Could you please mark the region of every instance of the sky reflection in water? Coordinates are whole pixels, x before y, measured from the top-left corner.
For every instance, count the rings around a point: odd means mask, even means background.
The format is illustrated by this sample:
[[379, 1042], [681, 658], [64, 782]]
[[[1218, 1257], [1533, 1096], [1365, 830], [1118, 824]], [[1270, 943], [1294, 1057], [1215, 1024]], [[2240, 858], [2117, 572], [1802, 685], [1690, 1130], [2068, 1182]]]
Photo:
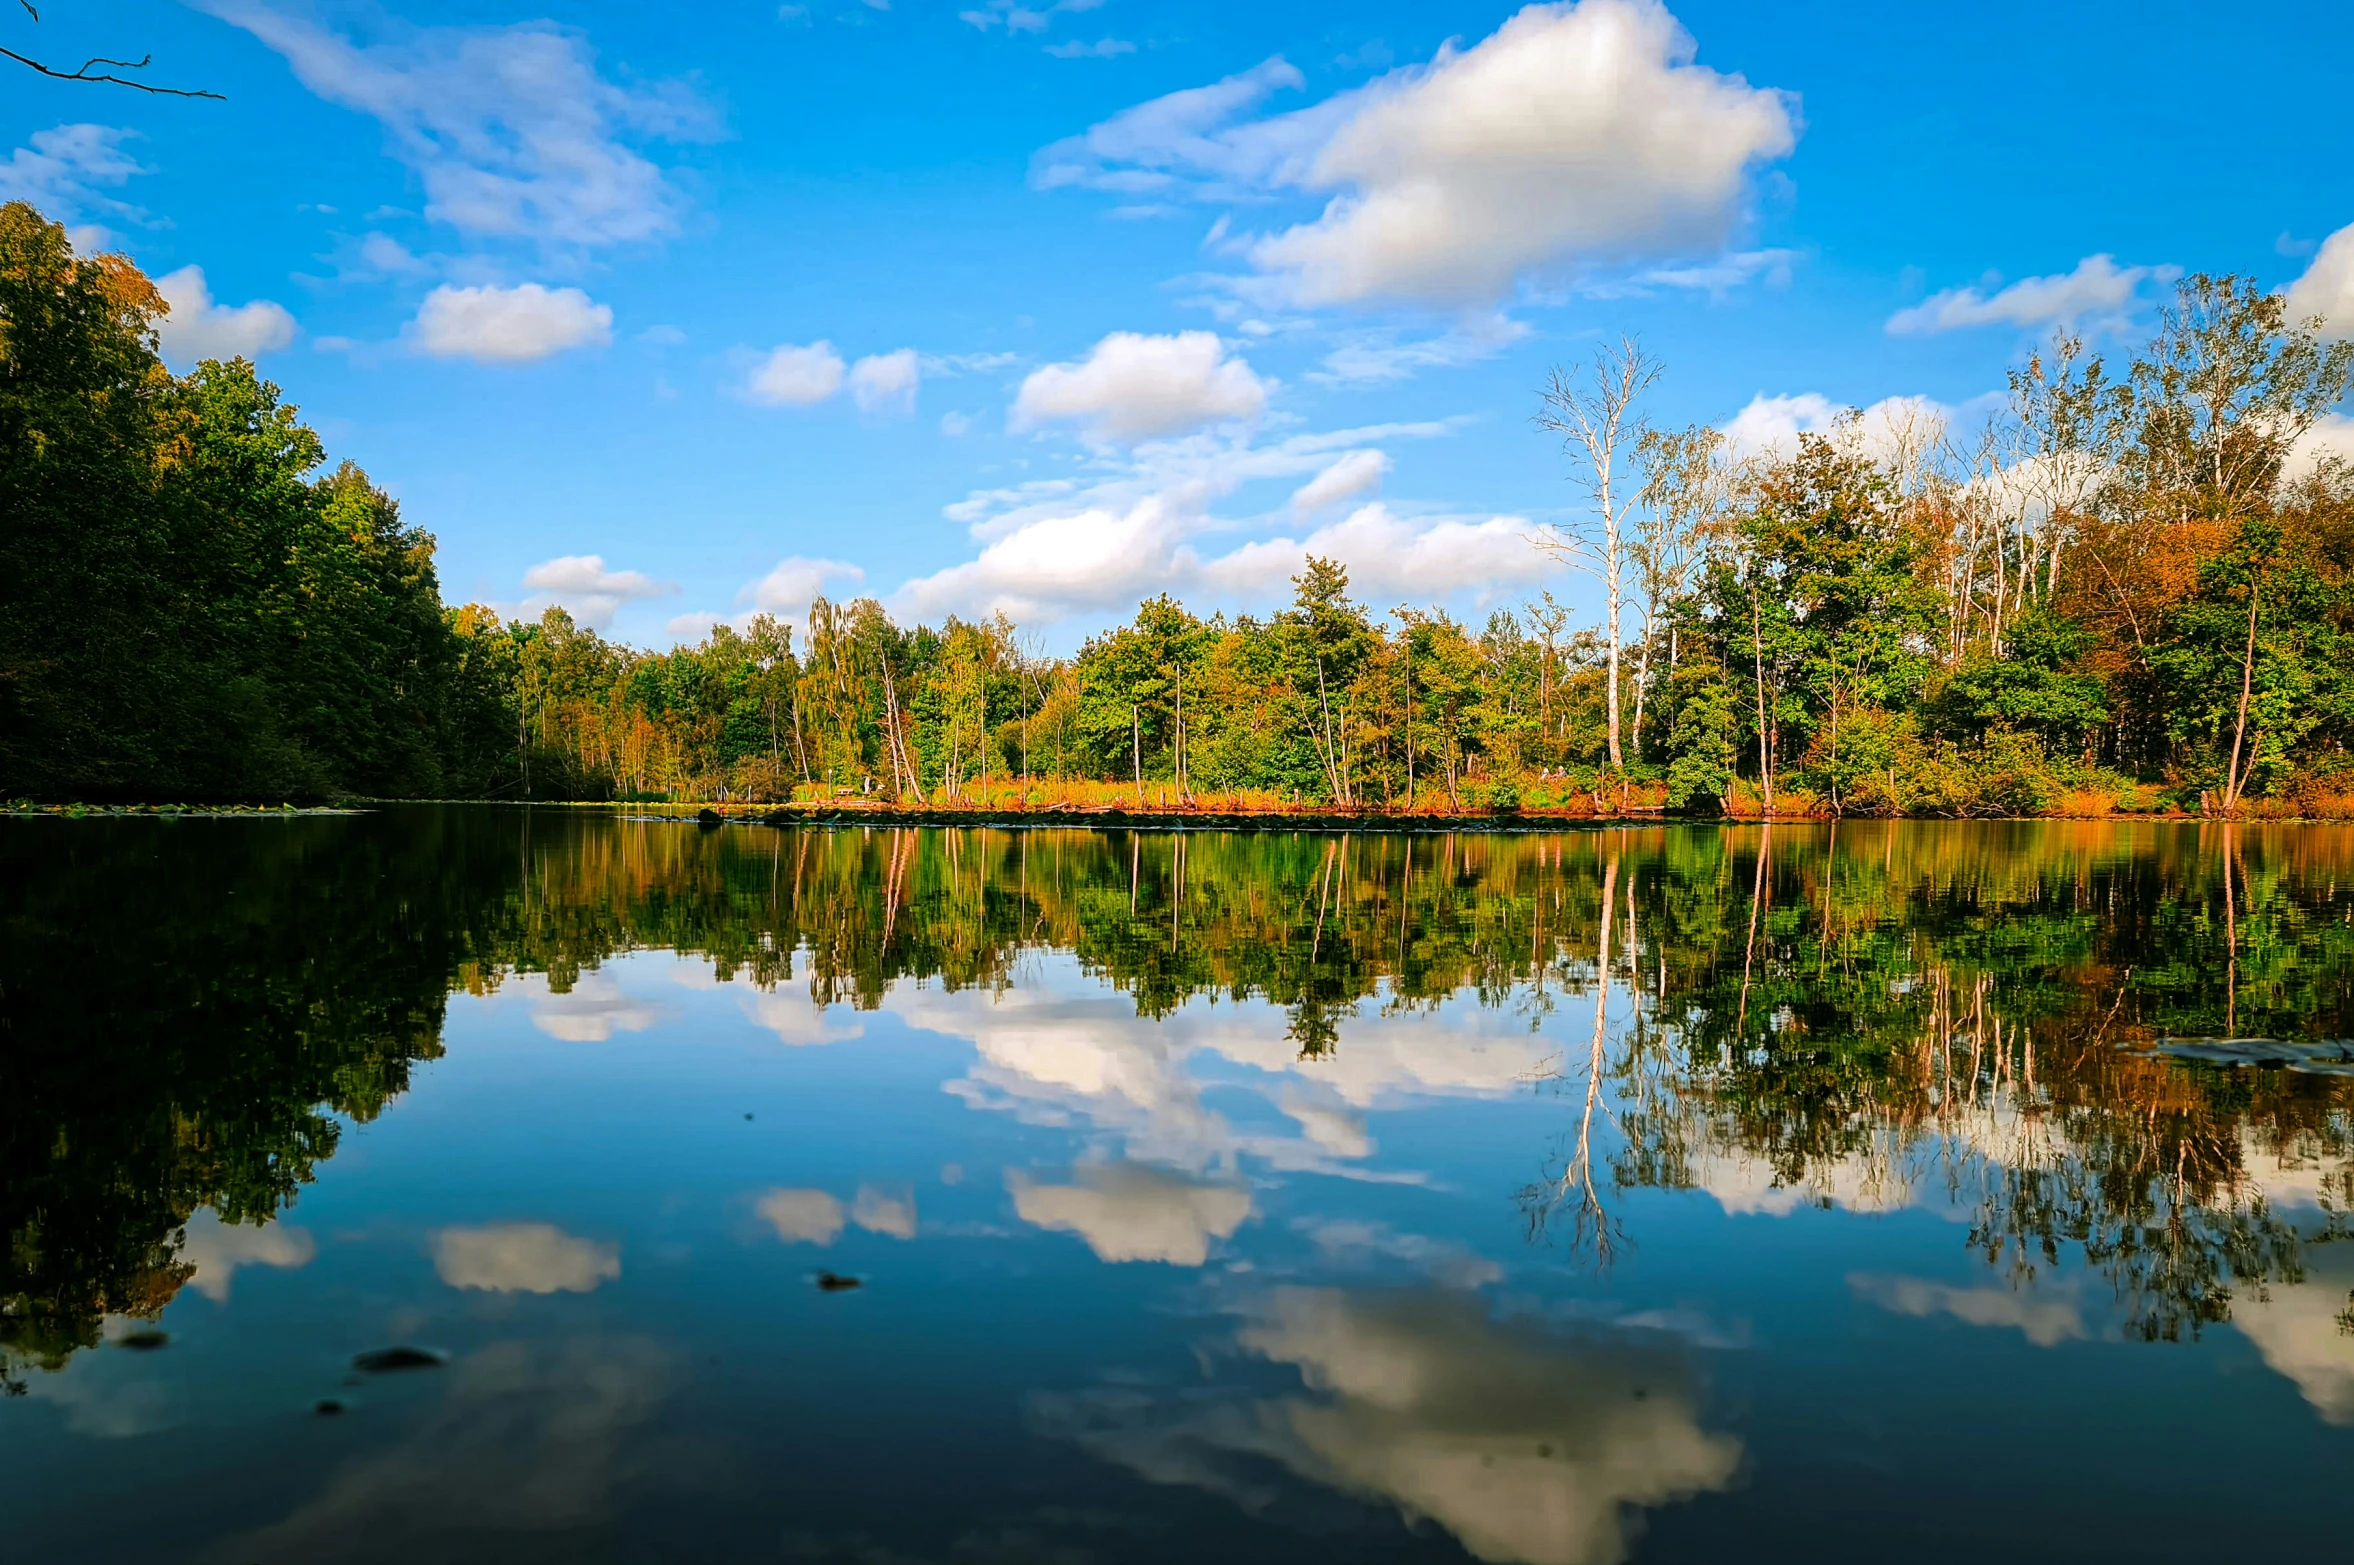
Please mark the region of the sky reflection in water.
[[[2254, 1502], [2284, 1547], [2343, 1537], [2354, 1432], [2354, 1247], [2343, 1242], [2352, 1082], [2298, 1065], [2354, 1034], [2354, 838], [2343, 832], [2105, 825], [1702, 827], [1444, 839], [722, 830], [478, 808], [323, 821], [0, 822], [8, 1001], [1, 1501], [30, 1558], [356, 1559], [1476, 1559], [1538, 1565], [1737, 1558], [2216, 1557]], [[353, 1356], [394, 1345], [430, 1350], [420, 1367], [365, 1374]], [[2182, 1503], [2179, 1471], [2243, 1502]]]

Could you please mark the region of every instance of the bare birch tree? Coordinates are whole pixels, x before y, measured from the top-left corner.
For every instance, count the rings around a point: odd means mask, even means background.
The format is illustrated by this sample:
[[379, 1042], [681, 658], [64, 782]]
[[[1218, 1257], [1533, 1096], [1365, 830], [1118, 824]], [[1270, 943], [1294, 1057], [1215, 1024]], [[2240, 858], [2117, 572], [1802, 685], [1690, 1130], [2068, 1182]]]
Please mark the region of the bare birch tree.
[[1630, 556], [1627, 522], [1640, 487], [1626, 470], [1645, 429], [1637, 404], [1662, 371], [1631, 335], [1597, 349], [1588, 369], [1553, 368], [1542, 391], [1537, 426], [1560, 437], [1592, 504], [1591, 515], [1573, 526], [1547, 525], [1533, 539], [1543, 551], [1592, 575], [1603, 587], [1606, 616], [1608, 683], [1606, 708], [1609, 763], [1615, 769], [1623, 769], [1621, 701], [1622, 624]]

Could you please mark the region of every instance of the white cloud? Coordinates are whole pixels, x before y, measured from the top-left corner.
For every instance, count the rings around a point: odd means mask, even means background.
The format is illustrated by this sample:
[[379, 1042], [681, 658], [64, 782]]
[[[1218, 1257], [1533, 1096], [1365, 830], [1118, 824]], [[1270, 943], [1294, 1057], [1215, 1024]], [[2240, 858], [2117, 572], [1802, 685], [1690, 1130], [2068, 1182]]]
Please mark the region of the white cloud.
[[1245, 545], [1202, 566], [1202, 578], [1220, 589], [1252, 596], [1268, 594], [1301, 570], [1308, 554], [1337, 559], [1349, 568], [1351, 591], [1364, 601], [1428, 603], [1464, 590], [1488, 596], [1503, 589], [1538, 583], [1551, 571], [1550, 562], [1531, 544], [1528, 520], [1505, 515], [1481, 519], [1400, 517], [1376, 502], [1359, 508], [1340, 522], [1321, 527], [1300, 540], [1281, 538]]
[[618, 1245], [576, 1237], [547, 1223], [510, 1223], [443, 1229], [432, 1242], [436, 1271], [444, 1283], [463, 1290], [532, 1294], [587, 1293], [622, 1273]]
[[247, 0], [200, 0], [208, 10], [250, 33], [286, 59], [306, 88], [327, 100], [372, 116], [385, 127], [393, 153], [416, 172], [425, 189], [427, 216], [475, 236], [531, 239], [558, 246], [588, 247], [656, 238], [675, 230], [683, 200], [656, 165], [623, 139], [707, 140], [719, 130], [713, 110], [683, 82], [620, 85], [599, 74], [592, 49], [578, 33], [546, 21], [502, 27], [407, 29], [399, 41], [362, 47], [305, 19]]
[[1954, 411], [1924, 396], [1888, 397], [1859, 410], [1812, 392], [1783, 396], [1757, 395], [1721, 429], [1734, 456], [1788, 455], [1796, 450], [1798, 433], [1829, 435], [1845, 427], [1866, 453], [1885, 461], [1901, 447], [1914, 447], [1933, 430], [1940, 432], [1952, 422]]
[[1127, 40], [1105, 37], [1091, 44], [1071, 41], [1044, 46], [1044, 52], [1051, 57], [1066, 59], [1095, 58], [1113, 58], [1135, 52], [1135, 44]]
[[2354, 338], [2354, 224], [2332, 233], [2323, 243], [2306, 271], [2287, 288], [2285, 299], [2291, 319], [2299, 323], [2316, 315], [2324, 321], [2323, 334], [2332, 339]]
[[1050, 22], [1045, 11], [1030, 9], [1011, 0], [988, 0], [982, 8], [959, 11], [959, 19], [984, 32], [1001, 26], [1011, 33], [1044, 31]]
[[274, 302], [259, 299], [234, 308], [213, 301], [201, 268], [192, 264], [156, 279], [156, 288], [172, 309], [156, 326], [163, 352], [180, 360], [250, 358], [288, 345], [295, 335], [296, 323], [288, 311]]
[[1787, 285], [1797, 252], [1777, 248], [1728, 253], [1706, 262], [1648, 268], [1635, 274], [1629, 281], [1634, 288], [1664, 287], [1705, 291], [1714, 297], [1761, 278], [1774, 287]]
[[225, 1224], [208, 1208], [189, 1219], [178, 1258], [195, 1267], [188, 1284], [216, 1304], [227, 1303], [234, 1274], [239, 1268], [256, 1265], [280, 1269], [299, 1268], [309, 1263], [317, 1253], [314, 1239], [307, 1230], [280, 1222], [254, 1225]]
[[[99, 193], [97, 186], [114, 187], [147, 170], [122, 150], [122, 144], [138, 135], [132, 130], [87, 123], [67, 123], [29, 135], [29, 146], [15, 148], [0, 166], [0, 202], [22, 201], [34, 206], [52, 221], [66, 221], [92, 210], [132, 215], [133, 209]], [[104, 229], [94, 229], [89, 236], [103, 242]], [[76, 236], [77, 249], [94, 249]]]
[[1115, 331], [1103, 338], [1083, 361], [1045, 366], [1025, 378], [1013, 409], [1013, 427], [1020, 429], [1064, 421], [1081, 423], [1090, 440], [1127, 442], [1186, 433], [1212, 424], [1255, 418], [1265, 410], [1267, 387], [1244, 360], [1230, 356], [1214, 332], [1192, 331], [1167, 336]]
[[1371, 442], [1446, 435], [1452, 424], [1419, 422], [1293, 436], [1262, 446], [1231, 432], [1142, 444], [1123, 454], [1099, 449], [1092, 459], [1098, 478], [1047, 478], [1004, 490], [978, 492], [946, 509], [950, 519], [965, 522], [983, 546], [977, 558], [902, 584], [893, 600], [894, 612], [927, 619], [942, 613], [1006, 613], [1031, 624], [1124, 609], [1151, 592], [1211, 589], [1247, 594], [1255, 605], [1265, 592], [1285, 593], [1281, 569], [1297, 570], [1296, 543], [1289, 567], [1256, 569], [1250, 556], [1233, 561], [1212, 580], [1197, 544], [1236, 526], [1209, 514], [1213, 505], [1243, 486], [1266, 479], [1296, 483], [1331, 466], [1336, 454]]
[[1285, 116], [1244, 120], [1273, 90], [1302, 86], [1300, 73], [1280, 58], [1220, 83], [1144, 103], [1038, 155], [1033, 183], [1218, 200], [1292, 192], [1330, 195], [1316, 219], [1242, 242], [1245, 255], [1290, 298], [1308, 304], [1400, 299], [1460, 307], [1503, 299], [1523, 280], [1650, 258], [1703, 257], [1721, 251], [1742, 220], [1753, 167], [1791, 152], [1797, 134], [1790, 99], [1695, 64], [1695, 42], [1657, 0], [1584, 0], [1584, 4], [1530, 5], [1468, 51], [1446, 45], [1434, 58]]
[[748, 602], [753, 611], [783, 617], [803, 616], [817, 597], [824, 595], [828, 582], [860, 583], [865, 574], [858, 566], [837, 560], [790, 556], [779, 561], [765, 576], [745, 589], [738, 600]]
[[2079, 1305], [2073, 1297], [2055, 1297], [2004, 1287], [1963, 1288], [1910, 1277], [1857, 1276], [1848, 1279], [1858, 1295], [1894, 1313], [1916, 1317], [1948, 1315], [1969, 1325], [2017, 1329], [2035, 1346], [2051, 1347], [2065, 1341], [2082, 1340], [2087, 1334]]
[[845, 1219], [840, 1200], [822, 1189], [780, 1189], [767, 1190], [755, 1203], [755, 1213], [772, 1227], [781, 1241], [829, 1246], [841, 1234]]
[[1206, 1262], [1210, 1240], [1228, 1238], [1255, 1209], [1250, 1191], [1230, 1184], [1200, 1182], [1150, 1165], [1121, 1162], [1081, 1166], [1072, 1185], [1035, 1185], [1016, 1172], [1008, 1177], [1018, 1216], [1035, 1227], [1078, 1234], [1102, 1261], [1113, 1262], [1148, 1261], [1198, 1268]]
[[853, 400], [862, 411], [913, 412], [921, 375], [918, 353], [910, 347], [888, 353], [863, 357], [850, 367], [848, 378]]
[[1885, 329], [1892, 334], [1920, 334], [1991, 325], [2025, 328], [2049, 324], [2073, 325], [2088, 318], [2107, 320], [2122, 317], [2131, 307], [2144, 280], [2165, 281], [2179, 273], [2174, 267], [2119, 267], [2111, 254], [2088, 255], [2069, 273], [2022, 279], [1989, 295], [1968, 287], [1943, 291], [1889, 317]]
[[[637, 571], [610, 571], [601, 555], [563, 556], [533, 565], [526, 572], [521, 583], [533, 597], [526, 604], [561, 604], [579, 623], [602, 632], [624, 604], [667, 596], [678, 591], [677, 584], [657, 581]], [[584, 985], [594, 975], [582, 975]]]
[[427, 294], [411, 327], [418, 350], [430, 356], [506, 364], [530, 362], [577, 347], [606, 345], [610, 340], [613, 313], [609, 306], [593, 302], [585, 292], [573, 287], [550, 289], [533, 282], [513, 287], [440, 285]]
[[841, 388], [845, 372], [845, 363], [829, 341], [822, 340], [806, 345], [782, 344], [772, 350], [753, 367], [745, 387], [745, 396], [761, 405], [807, 407], [827, 400]]
[[1163, 500], [1149, 497], [1124, 512], [1096, 509], [1045, 516], [987, 544], [976, 559], [905, 583], [898, 594], [905, 611], [923, 620], [944, 612], [1004, 610], [1019, 621], [1054, 621], [1080, 612], [1127, 602], [1192, 571], [1192, 557], [1182, 546], [1182, 521]]
[[1347, 452], [1293, 493], [1290, 504], [1295, 514], [1304, 516], [1331, 505], [1377, 491], [1392, 464], [1387, 454], [1376, 449]]
[[2324, 413], [2291, 448], [2284, 459], [2283, 476], [2292, 482], [2313, 471], [2323, 459], [2333, 457], [2354, 466], [2354, 417], [2336, 413]]
[[856, 1194], [851, 1210], [851, 1220], [864, 1230], [903, 1240], [914, 1239], [917, 1229], [917, 1215], [912, 1192], [889, 1193], [870, 1185], [862, 1185]]
[[1407, 379], [1420, 369], [1458, 367], [1488, 359], [1529, 334], [1527, 325], [1493, 314], [1429, 338], [1402, 340], [1394, 328], [1349, 332], [1306, 378], [1327, 385], [1371, 385]]

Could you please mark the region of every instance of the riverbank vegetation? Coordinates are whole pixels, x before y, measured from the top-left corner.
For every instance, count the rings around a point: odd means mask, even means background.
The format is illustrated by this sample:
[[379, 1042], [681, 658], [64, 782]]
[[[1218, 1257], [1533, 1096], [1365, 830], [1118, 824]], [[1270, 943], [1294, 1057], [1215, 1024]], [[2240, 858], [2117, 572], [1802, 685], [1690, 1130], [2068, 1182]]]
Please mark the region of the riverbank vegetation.
[[1628, 343], [1546, 387], [1541, 416], [1591, 493], [1591, 520], [1533, 538], [1596, 581], [1601, 624], [1585, 625], [1549, 593], [1467, 624], [1438, 608], [1360, 604], [1340, 563], [1309, 558], [1279, 613], [1202, 616], [1166, 595], [1057, 658], [1004, 617], [901, 626], [874, 600], [814, 603], [802, 627], [760, 615], [666, 652], [617, 644], [552, 608], [533, 621], [441, 602], [432, 539], [353, 463], [330, 467], [319, 438], [244, 360], [171, 374], [154, 350], [163, 300], [126, 259], [75, 254], [62, 229], [19, 202], [0, 217], [0, 795], [83, 800], [374, 797], [874, 801], [952, 810], [1087, 806], [1442, 813], [1686, 811], [1753, 815], [2354, 814], [2354, 479], [2323, 443], [2354, 360], [2245, 279], [2191, 276], [2122, 369], [2065, 335], [2011, 373], [2007, 406], [1981, 430], [1956, 430], [1927, 405], [1860, 416], [1767, 453], [1736, 452], [1716, 429], [1650, 429], [1641, 415], [1656, 368]]

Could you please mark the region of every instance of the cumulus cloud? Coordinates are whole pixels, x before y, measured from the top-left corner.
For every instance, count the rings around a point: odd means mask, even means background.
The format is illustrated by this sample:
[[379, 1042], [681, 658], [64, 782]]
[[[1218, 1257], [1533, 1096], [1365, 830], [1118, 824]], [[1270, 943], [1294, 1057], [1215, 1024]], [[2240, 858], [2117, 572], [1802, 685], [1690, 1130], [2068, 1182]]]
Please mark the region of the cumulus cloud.
[[1013, 407], [1013, 427], [1023, 429], [1058, 422], [1078, 423], [1092, 440], [1126, 442], [1185, 433], [1214, 424], [1255, 418], [1265, 410], [1267, 387], [1244, 360], [1230, 356], [1216, 333], [1191, 331], [1168, 336], [1116, 331], [1102, 339], [1082, 362], [1047, 365], [1025, 378]]
[[2354, 337], [2354, 224], [2334, 232], [2325, 240], [2305, 272], [2286, 289], [2285, 301], [2292, 320], [2300, 322], [2313, 317], [2322, 318], [2324, 336], [2336, 340]]
[[200, 267], [191, 264], [156, 279], [156, 288], [170, 307], [170, 313], [157, 323], [157, 334], [164, 353], [185, 361], [212, 359], [251, 358], [289, 345], [297, 326], [289, 311], [274, 302], [259, 299], [237, 307], [214, 302]]
[[[15, 148], [0, 166], [0, 202], [23, 201], [36, 207], [52, 220], [67, 220], [95, 211], [128, 215], [134, 210], [101, 193], [99, 187], [118, 187], [135, 175], [148, 172], [123, 149], [123, 143], [137, 136], [132, 130], [87, 123], [70, 123], [30, 134], [27, 146]], [[93, 230], [91, 237], [104, 240], [104, 230]], [[91, 248], [76, 237], [77, 247]]]
[[1892, 457], [1901, 449], [1919, 450], [1921, 441], [1950, 424], [1954, 411], [1924, 396], [1897, 396], [1883, 399], [1859, 410], [1816, 393], [1773, 395], [1758, 394], [1721, 428], [1734, 455], [1742, 457], [1787, 455], [1795, 451], [1799, 433], [1829, 435], [1843, 430], [1868, 452], [1884, 460]]
[[426, 194], [426, 216], [475, 236], [529, 239], [572, 248], [654, 239], [675, 230], [684, 201], [657, 165], [627, 143], [631, 140], [702, 140], [718, 134], [718, 117], [691, 87], [678, 81], [622, 86], [598, 72], [594, 52], [577, 32], [546, 21], [507, 26], [406, 29], [397, 41], [361, 46], [300, 16], [249, 0], [203, 0], [206, 10], [249, 32], [286, 59], [303, 85], [323, 99], [371, 116], [384, 126], [392, 153], [417, 173]]
[[1183, 527], [1168, 503], [1151, 497], [1122, 512], [1094, 509], [1041, 517], [987, 544], [975, 559], [905, 583], [898, 597], [919, 619], [957, 610], [1004, 610], [1018, 620], [1052, 622], [1093, 607], [1126, 602], [1148, 586], [1191, 571], [1192, 555], [1183, 548]]
[[315, 1257], [316, 1245], [309, 1231], [283, 1223], [225, 1224], [208, 1208], [188, 1220], [178, 1259], [195, 1267], [188, 1284], [217, 1305], [228, 1302], [234, 1272], [250, 1265], [289, 1270], [307, 1265]]
[[2111, 254], [2088, 255], [2069, 273], [2021, 279], [1989, 295], [1968, 287], [1942, 291], [1889, 317], [1885, 329], [1892, 334], [1931, 333], [2000, 324], [2023, 328], [2050, 324], [2073, 325], [2086, 319], [2118, 319], [2131, 308], [2144, 281], [2166, 281], [2179, 274], [2178, 267], [2118, 266]]
[[527, 283], [513, 287], [440, 285], [423, 300], [411, 329], [417, 350], [434, 357], [470, 359], [482, 363], [512, 364], [530, 362], [581, 346], [603, 346], [611, 340], [612, 308], [593, 301], [580, 289]]
[[2283, 476], [2292, 482], [2312, 472], [2323, 461], [2332, 458], [2354, 466], [2354, 419], [2342, 414], [2324, 413], [2294, 444], [2284, 459]]
[[547, 1223], [510, 1223], [443, 1229], [432, 1240], [436, 1274], [449, 1286], [464, 1290], [527, 1294], [588, 1293], [622, 1273], [618, 1246], [575, 1236]]
[[1527, 519], [1503, 515], [1481, 519], [1400, 517], [1378, 502], [1358, 508], [1342, 521], [1319, 528], [1301, 540], [1282, 538], [1245, 545], [1203, 565], [1202, 577], [1217, 588], [1245, 595], [1264, 594], [1300, 571], [1308, 555], [1337, 559], [1349, 569], [1352, 592], [1370, 602], [1426, 602], [1462, 591], [1486, 593], [1541, 581], [1550, 569], [1548, 560], [1529, 542], [1531, 527]]
[[[609, 570], [602, 555], [563, 556], [536, 564], [526, 571], [521, 584], [533, 597], [526, 604], [563, 606], [577, 622], [602, 632], [623, 605], [677, 593], [677, 584], [658, 581], [639, 572]], [[580, 983], [586, 986], [595, 975], [584, 975]]]
[[1073, 1185], [1036, 1185], [1018, 1173], [1008, 1176], [1018, 1216], [1035, 1227], [1078, 1234], [1102, 1261], [1113, 1262], [1149, 1261], [1197, 1268], [1206, 1262], [1210, 1241], [1229, 1237], [1252, 1212], [1255, 1204], [1249, 1190], [1230, 1184], [1201, 1182], [1148, 1164], [1120, 1163], [1082, 1165]]
[[845, 363], [829, 341], [822, 340], [806, 345], [781, 344], [755, 363], [744, 390], [750, 400], [763, 405], [806, 407], [825, 401], [839, 391], [845, 375]]
[[1858, 1295], [1892, 1312], [1913, 1317], [1950, 1316], [1969, 1325], [2017, 1329], [2035, 1346], [2048, 1347], [2087, 1336], [2080, 1309], [2074, 1297], [2055, 1297], [2001, 1287], [1963, 1288], [1910, 1277], [1857, 1276], [1848, 1279]]
[[911, 348], [903, 348], [890, 353], [863, 357], [851, 366], [848, 379], [853, 400], [863, 412], [889, 411], [911, 413], [914, 409], [921, 373], [917, 352]]
[[[1370, 442], [1446, 435], [1451, 424], [1422, 422], [1297, 435], [1261, 446], [1230, 430], [1095, 454], [1099, 478], [1043, 478], [1012, 489], [980, 492], [947, 509], [950, 519], [967, 523], [982, 546], [976, 558], [903, 584], [893, 598], [894, 610], [925, 619], [944, 613], [1005, 613], [1034, 625], [1120, 609], [1159, 590], [1226, 592], [1256, 602], [1267, 592], [1283, 592], [1285, 573], [1298, 570], [1298, 542], [1243, 546], [1220, 561], [1205, 562], [1199, 544], [1234, 527], [1210, 514], [1213, 506], [1245, 485], [1267, 480], [1302, 481], [1331, 467], [1339, 454]], [[1520, 524], [1506, 523], [1489, 530], [1491, 544]], [[1367, 565], [1388, 589], [1379, 560]], [[1492, 549], [1477, 556], [1488, 562], [1503, 556]]]
[[1332, 505], [1376, 491], [1392, 464], [1387, 454], [1375, 449], [1347, 452], [1293, 493], [1290, 504], [1295, 514], [1306, 515]]
[[1304, 85], [1300, 72], [1279, 57], [1222, 82], [1152, 100], [1039, 153], [1032, 180], [1042, 188], [1079, 184], [1123, 195], [1231, 200], [1291, 192], [1329, 198], [1316, 219], [1238, 241], [1242, 253], [1289, 298], [1308, 304], [1401, 299], [1456, 307], [1497, 301], [1530, 277], [1642, 260], [1718, 253], [1743, 219], [1753, 169], [1794, 149], [1795, 109], [1786, 95], [1695, 64], [1696, 43], [1657, 0], [1585, 0], [1580, 4], [1530, 5], [1468, 51], [1448, 44], [1432, 59], [1287, 115], [1247, 119], [1274, 92]]
[[786, 557], [740, 595], [740, 600], [748, 603], [752, 611], [783, 617], [804, 615], [816, 598], [825, 595], [829, 581], [854, 585], [863, 581], [865, 572], [849, 562], [795, 555]]
[[516, 988], [527, 995], [542, 988], [533, 1001], [532, 1018], [534, 1027], [543, 1034], [567, 1042], [606, 1042], [617, 1032], [639, 1032], [655, 1026], [667, 1013], [664, 1007], [625, 993], [610, 974], [593, 970], [579, 974], [565, 993], [556, 993], [542, 975], [523, 975]]
[[841, 1234], [845, 1221], [841, 1201], [824, 1190], [778, 1188], [765, 1192], [755, 1203], [755, 1213], [772, 1227], [779, 1239], [787, 1243], [811, 1243], [828, 1247]]

